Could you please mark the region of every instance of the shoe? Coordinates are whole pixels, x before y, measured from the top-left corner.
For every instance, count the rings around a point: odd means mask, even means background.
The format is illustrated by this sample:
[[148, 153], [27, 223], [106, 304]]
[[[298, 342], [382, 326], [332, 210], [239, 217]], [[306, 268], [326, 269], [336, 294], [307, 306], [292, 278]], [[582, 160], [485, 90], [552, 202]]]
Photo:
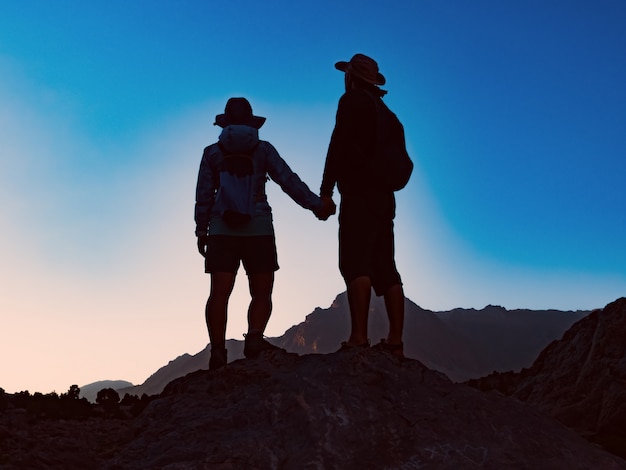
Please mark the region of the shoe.
[[403, 349], [403, 343], [395, 344], [388, 343], [385, 339], [381, 339], [381, 341], [373, 347], [382, 351], [392, 355], [393, 356], [401, 359], [404, 358]]
[[370, 344], [369, 340], [366, 341], [366, 342], [356, 345], [349, 344], [347, 341], [341, 342], [341, 346], [337, 352], [341, 352], [354, 351], [369, 348]]
[[244, 356], [249, 359], [255, 358], [259, 356], [263, 351], [275, 351], [286, 352], [286, 350], [270, 343], [264, 339], [262, 333], [249, 333], [245, 335], [244, 348]]
[[221, 368], [227, 364], [227, 349], [224, 347], [221, 348], [217, 347], [211, 347], [211, 354], [209, 362], [209, 370], [213, 370]]

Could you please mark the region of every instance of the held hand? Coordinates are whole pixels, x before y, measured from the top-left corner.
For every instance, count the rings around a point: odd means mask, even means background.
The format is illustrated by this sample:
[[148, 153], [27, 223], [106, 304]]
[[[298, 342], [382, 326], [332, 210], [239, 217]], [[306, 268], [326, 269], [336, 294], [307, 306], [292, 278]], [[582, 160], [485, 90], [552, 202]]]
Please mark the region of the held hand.
[[206, 257], [207, 252], [208, 240], [208, 236], [206, 235], [201, 235], [197, 237], [197, 244], [199, 253], [204, 257]]
[[334, 202], [331, 197], [327, 196], [321, 196], [322, 203], [319, 209], [314, 210], [314, 214], [315, 214], [317, 218], [323, 221], [327, 220], [330, 216], [336, 213], [336, 206]]

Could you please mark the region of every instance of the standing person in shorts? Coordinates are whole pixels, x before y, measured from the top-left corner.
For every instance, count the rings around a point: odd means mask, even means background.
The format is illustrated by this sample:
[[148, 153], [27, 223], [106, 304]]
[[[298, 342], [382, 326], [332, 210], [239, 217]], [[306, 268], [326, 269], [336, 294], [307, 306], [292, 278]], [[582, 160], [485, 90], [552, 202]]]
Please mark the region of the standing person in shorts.
[[340, 98], [336, 115], [336, 122], [328, 149], [320, 192], [323, 201], [332, 201], [333, 190], [336, 184], [341, 197], [339, 219], [339, 268], [346, 284], [351, 318], [351, 333], [349, 339], [342, 343], [342, 350], [369, 346], [368, 329], [368, 317], [372, 286], [377, 296], [383, 295], [389, 321], [389, 335], [379, 343], [378, 347], [398, 357], [403, 357], [404, 294], [401, 279], [395, 265], [393, 221], [395, 214], [395, 197], [393, 191], [384, 189], [376, 181], [376, 175], [371, 168], [375, 157], [377, 128], [377, 103], [387, 92], [378, 87], [385, 84], [385, 77], [379, 72], [378, 65], [373, 59], [362, 54], [355, 54], [349, 62], [343, 61], [335, 63], [335, 68], [345, 73], [345, 92]]
[[[248, 311], [248, 331], [245, 337], [244, 355], [248, 358], [258, 357], [263, 350], [280, 350], [262, 337], [271, 314], [274, 273], [278, 269], [277, 256], [271, 208], [267, 200], [265, 184], [269, 177], [274, 181], [299, 205], [314, 212], [318, 218], [325, 220], [336, 210], [332, 201], [321, 201], [290, 168], [270, 143], [259, 139], [258, 130], [264, 123], [266, 118], [253, 115], [250, 103], [244, 98], [232, 98], [227, 101], [224, 114], [216, 115], [215, 124], [223, 129], [217, 142], [204, 149], [199, 171], [196, 192], [195, 215], [197, 243], [199, 252], [205, 259], [205, 271], [211, 275], [211, 288], [205, 311], [211, 345], [210, 370], [220, 368], [228, 362], [225, 341], [228, 303], [234, 284], [240, 261], [247, 273], [251, 300]], [[250, 214], [245, 217], [231, 217], [232, 213], [226, 193], [229, 177], [238, 174], [237, 170], [224, 177], [225, 161], [235, 154], [252, 161], [252, 169], [248, 179], [253, 197]]]

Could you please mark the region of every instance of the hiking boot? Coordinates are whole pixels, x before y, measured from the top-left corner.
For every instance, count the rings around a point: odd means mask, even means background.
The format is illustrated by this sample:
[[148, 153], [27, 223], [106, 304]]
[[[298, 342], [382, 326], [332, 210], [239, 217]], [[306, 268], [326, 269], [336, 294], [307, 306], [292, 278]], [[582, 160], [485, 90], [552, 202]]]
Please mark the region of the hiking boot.
[[342, 342], [340, 349], [336, 352], [340, 352], [355, 351], [362, 350], [370, 347], [370, 344], [369, 339], [364, 343], [353, 345], [351, 344], [346, 341]]
[[209, 362], [209, 370], [213, 370], [221, 368], [227, 364], [227, 349], [224, 347], [211, 347], [211, 354]]
[[249, 359], [258, 357], [263, 351], [277, 351], [286, 352], [285, 350], [268, 342], [268, 341], [264, 339], [262, 333], [249, 333], [245, 335], [244, 350], [244, 356]]
[[395, 344], [388, 343], [385, 339], [381, 339], [380, 343], [379, 343], [373, 347], [386, 353], [390, 354], [395, 357], [402, 359], [404, 358], [403, 349], [403, 343]]

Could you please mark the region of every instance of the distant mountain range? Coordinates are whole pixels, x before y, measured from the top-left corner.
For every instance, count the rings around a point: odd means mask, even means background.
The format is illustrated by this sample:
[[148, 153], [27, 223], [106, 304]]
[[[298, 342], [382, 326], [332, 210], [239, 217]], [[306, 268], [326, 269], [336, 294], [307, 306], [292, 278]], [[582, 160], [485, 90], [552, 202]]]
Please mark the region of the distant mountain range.
[[[429, 368], [442, 372], [455, 382], [481, 377], [496, 371], [518, 371], [531, 365], [543, 349], [553, 341], [559, 339], [572, 324], [588, 315], [590, 311], [529, 310], [508, 310], [502, 307], [490, 305], [481, 310], [469, 309], [455, 309], [450, 311], [436, 312], [423, 309], [407, 299], [405, 305], [405, 356], [419, 360]], [[319, 353], [324, 354], [336, 351], [349, 334], [349, 311], [346, 292], [338, 295], [330, 307], [324, 309], [318, 308], [306, 317], [305, 321], [289, 329], [282, 336], [268, 339], [290, 352], [301, 354]], [[208, 368], [210, 349], [210, 345], [195, 355], [184, 354], [174, 359], [151, 375], [142, 385], [116, 387], [120, 395], [154, 395], [160, 393], [168, 383], [189, 373]], [[373, 345], [386, 336], [388, 324], [383, 299], [373, 296], [371, 304], [369, 331]], [[227, 340], [229, 362], [243, 358], [243, 341]], [[81, 388], [81, 396], [89, 398], [83, 389], [96, 389], [91, 384]]]
[[91, 402], [95, 403], [97, 396], [98, 392], [103, 389], [109, 388], [117, 390], [133, 387], [133, 384], [130, 382], [122, 380], [103, 380], [86, 385], [80, 388], [80, 397], [85, 398]]

